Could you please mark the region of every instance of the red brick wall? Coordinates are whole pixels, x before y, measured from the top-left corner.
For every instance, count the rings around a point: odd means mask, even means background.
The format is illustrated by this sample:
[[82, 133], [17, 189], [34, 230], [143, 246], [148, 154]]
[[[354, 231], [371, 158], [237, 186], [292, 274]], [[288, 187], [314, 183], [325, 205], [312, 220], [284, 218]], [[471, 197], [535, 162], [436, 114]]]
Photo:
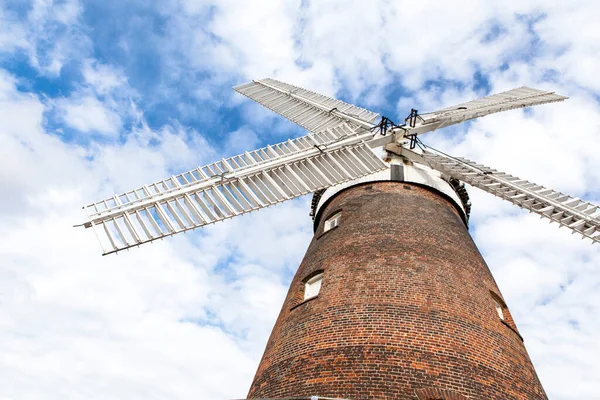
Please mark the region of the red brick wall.
[[[272, 333], [247, 398], [299, 396], [313, 395], [357, 399], [546, 399], [512, 318], [505, 307], [506, 322], [501, 321], [495, 309], [492, 292], [502, 300], [499, 289], [454, 206], [437, 192], [414, 185], [396, 182], [373, 182], [348, 189], [338, 194], [324, 207], [315, 235], [299, 268]], [[318, 297], [302, 302], [303, 281], [317, 270], [324, 272], [321, 290]], [[339, 209], [343, 212], [340, 226], [323, 234], [323, 221]]]

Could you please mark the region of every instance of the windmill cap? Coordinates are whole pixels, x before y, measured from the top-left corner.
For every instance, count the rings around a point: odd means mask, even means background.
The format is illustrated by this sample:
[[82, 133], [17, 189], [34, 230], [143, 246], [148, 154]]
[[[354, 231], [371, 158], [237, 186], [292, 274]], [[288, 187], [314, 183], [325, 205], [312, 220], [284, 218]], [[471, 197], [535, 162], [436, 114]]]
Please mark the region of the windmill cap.
[[315, 231], [319, 224], [320, 214], [324, 207], [337, 194], [348, 188], [373, 182], [382, 182], [389, 181], [410, 183], [432, 189], [440, 193], [452, 202], [460, 213], [463, 220], [467, 224], [470, 211], [470, 204], [468, 194], [463, 184], [456, 180], [451, 179], [447, 180], [439, 172], [421, 164], [401, 162], [392, 162], [387, 169], [333, 186], [323, 190], [317, 191], [313, 194], [310, 214], [313, 218], [313, 228]]

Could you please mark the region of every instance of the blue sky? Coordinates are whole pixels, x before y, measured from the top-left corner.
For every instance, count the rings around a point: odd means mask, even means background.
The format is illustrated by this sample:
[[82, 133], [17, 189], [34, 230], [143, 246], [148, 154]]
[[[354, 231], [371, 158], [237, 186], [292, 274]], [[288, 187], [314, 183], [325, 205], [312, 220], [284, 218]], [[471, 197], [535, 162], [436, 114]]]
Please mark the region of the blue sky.
[[[571, 98], [565, 103], [496, 115], [424, 136], [422, 140], [451, 154], [476, 160], [503, 171], [600, 203], [600, 80], [597, 73], [597, 56], [600, 52], [599, 7], [593, 0], [559, 1], [530, 0], [497, 2], [474, 0], [441, 3], [432, 1], [203, 1], [0, 1], [0, 193], [0, 353], [0, 397], [9, 399], [150, 398], [240, 398], [245, 396], [291, 278], [311, 238], [310, 199], [303, 198], [115, 256], [102, 258], [92, 233], [71, 228], [83, 220], [80, 205], [243, 151], [303, 134], [299, 128], [235, 93], [230, 87], [255, 78], [273, 77], [366, 107], [399, 122], [413, 106], [423, 112], [523, 85], [554, 90]], [[549, 397], [557, 399], [590, 399], [597, 396], [597, 378], [600, 374], [600, 270], [600, 248], [472, 188], [473, 211], [470, 230], [497, 280]]]

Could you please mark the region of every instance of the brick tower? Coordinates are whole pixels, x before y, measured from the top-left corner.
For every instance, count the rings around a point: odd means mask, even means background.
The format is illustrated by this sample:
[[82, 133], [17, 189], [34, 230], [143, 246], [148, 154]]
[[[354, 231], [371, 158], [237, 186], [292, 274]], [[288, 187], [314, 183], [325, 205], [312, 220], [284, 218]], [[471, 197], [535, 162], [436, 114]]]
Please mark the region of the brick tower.
[[352, 182], [335, 186], [315, 196], [313, 203], [315, 234], [293, 280], [249, 392], [248, 398], [278, 398], [314, 395], [333, 398], [438, 400], [447, 399], [546, 399], [521, 337], [491, 273], [465, 227], [468, 210], [466, 193], [450, 184], [434, 170], [396, 160], [389, 170]]

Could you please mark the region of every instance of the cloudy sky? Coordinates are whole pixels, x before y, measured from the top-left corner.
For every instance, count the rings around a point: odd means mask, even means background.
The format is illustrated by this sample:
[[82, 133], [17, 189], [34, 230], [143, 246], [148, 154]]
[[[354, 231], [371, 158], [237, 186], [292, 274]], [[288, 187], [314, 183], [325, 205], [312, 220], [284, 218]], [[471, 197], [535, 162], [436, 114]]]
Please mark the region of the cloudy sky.
[[[256, 78], [273, 77], [352, 102], [400, 121], [411, 107], [426, 111], [523, 85], [552, 90], [571, 97], [567, 102], [489, 116], [478, 121], [423, 136], [425, 143], [600, 204], [600, 78], [598, 74], [600, 4], [593, 0], [421, 1], [200, 1], [0, 0], [0, 399], [225, 399], [245, 396], [290, 281], [312, 235], [307, 197], [114, 256], [101, 257], [93, 232], [71, 227], [83, 221], [82, 205], [223, 157], [303, 134], [302, 130], [233, 92], [230, 87]], [[598, 399], [600, 365], [600, 247], [472, 188], [473, 211], [470, 230], [498, 281], [550, 399]]]

